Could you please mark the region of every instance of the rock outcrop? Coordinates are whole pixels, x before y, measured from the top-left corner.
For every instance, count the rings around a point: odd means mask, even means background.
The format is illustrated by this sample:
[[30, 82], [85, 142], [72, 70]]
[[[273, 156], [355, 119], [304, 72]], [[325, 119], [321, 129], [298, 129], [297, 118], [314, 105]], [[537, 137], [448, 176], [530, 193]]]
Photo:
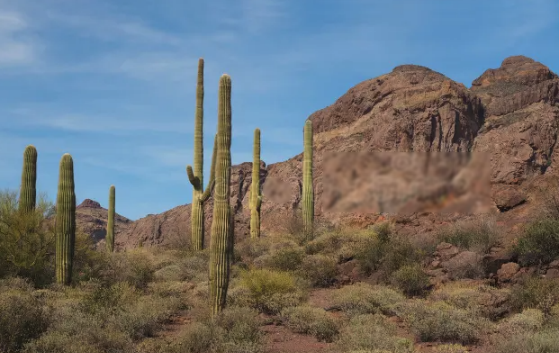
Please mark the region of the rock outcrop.
[[[500, 68], [488, 70], [473, 82], [471, 89], [425, 67], [413, 65], [398, 66], [390, 73], [362, 82], [350, 89], [333, 104], [312, 114], [309, 118], [313, 123], [315, 150], [316, 217], [339, 222], [343, 219], [328, 210], [331, 194], [325, 174], [331, 155], [336, 153], [377, 152], [456, 152], [475, 151], [489, 156], [492, 207], [503, 212], [537, 204], [540, 200], [534, 195], [538, 184], [547, 185], [558, 177], [556, 169], [559, 161], [554, 149], [557, 141], [559, 110], [559, 78], [544, 65], [521, 55], [505, 59]], [[278, 230], [287, 222], [292, 226], [297, 223], [293, 218], [301, 198], [301, 181], [302, 153], [284, 162], [261, 166], [261, 181], [263, 189], [262, 218], [263, 233]], [[150, 215], [135, 222], [123, 223], [115, 241], [119, 247], [162, 244], [189, 239], [190, 205], [183, 205], [158, 215]], [[238, 239], [248, 236], [251, 163], [244, 163], [233, 167], [231, 204], [235, 211], [235, 234]], [[430, 215], [419, 217], [416, 211], [425, 206], [408, 203], [404, 208], [417, 215], [400, 222], [413, 229], [432, 230], [445, 220]], [[427, 188], [432, 195], [423, 196], [423, 200], [440, 196], [441, 190], [457, 187], [457, 180], [468, 183], [483, 176], [463, 173], [449, 176], [450, 184], [433, 184]], [[383, 211], [377, 208], [374, 212], [364, 213], [355, 212], [344, 216], [343, 221], [365, 227], [375, 222]], [[364, 184], [354, 194], [365, 195], [385, 186], [377, 178], [373, 186]], [[212, 199], [206, 203], [206, 243], [208, 244], [212, 213]], [[400, 190], [406, 176], [394, 174], [388, 178]]]

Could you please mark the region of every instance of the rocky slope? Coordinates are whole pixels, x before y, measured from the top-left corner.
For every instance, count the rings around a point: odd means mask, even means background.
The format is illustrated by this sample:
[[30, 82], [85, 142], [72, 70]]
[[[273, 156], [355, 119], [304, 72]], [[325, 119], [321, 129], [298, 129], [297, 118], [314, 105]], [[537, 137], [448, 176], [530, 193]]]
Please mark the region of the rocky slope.
[[[521, 223], [539, 203], [538, 185], [549, 186], [557, 179], [558, 156], [554, 152], [557, 139], [559, 111], [559, 77], [543, 65], [523, 56], [505, 58], [500, 68], [488, 70], [473, 82], [471, 89], [425, 67], [410, 65], [398, 66], [390, 73], [359, 83], [331, 105], [308, 117], [313, 122], [315, 143], [315, 178], [317, 217], [337, 222], [350, 222], [359, 226], [366, 226], [375, 222], [382, 213], [406, 213], [405, 228], [415, 233], [429, 231], [449, 218], [420, 213], [430, 204], [437, 209], [447, 207], [453, 219], [464, 210], [485, 209], [500, 212], [506, 222]], [[298, 208], [301, 196], [301, 173], [302, 153], [284, 162], [261, 166], [261, 178], [263, 187], [262, 224], [264, 233], [280, 229], [287, 223], [293, 225], [293, 211]], [[190, 205], [183, 205], [158, 215], [151, 215], [134, 222], [120, 223], [116, 246], [126, 248], [141, 244], [156, 245], [187, 238], [189, 233]], [[231, 203], [235, 210], [236, 237], [242, 238], [248, 235], [248, 202], [251, 179], [251, 162], [233, 166]], [[438, 164], [422, 157], [403, 163], [387, 172], [379, 166], [396, 163], [397, 158], [386, 152], [461, 152], [472, 150], [486, 157], [487, 167], [456, 167], [452, 155]], [[422, 192], [421, 201], [392, 202], [393, 198], [380, 204], [377, 194], [391, 188], [399, 192], [414, 184], [409, 180], [422, 180], [413, 187]], [[483, 199], [483, 189], [475, 188], [483, 170], [488, 170], [487, 178], [492, 183], [487, 199]], [[340, 213], [340, 205], [349, 205], [348, 197], [370, 207], [366, 212], [360, 209]], [[442, 189], [447, 199], [461, 199], [454, 208], [432, 201], [441, 196]], [[416, 166], [420, 164], [439, 167], [436, 178]], [[206, 203], [206, 229], [208, 242], [212, 201]], [[366, 158], [356, 152], [367, 152]], [[338, 202], [338, 211], [331, 205]], [[372, 172], [373, 178], [363, 178]], [[440, 172], [441, 163], [446, 169]], [[344, 161], [347, 167], [340, 168]]]

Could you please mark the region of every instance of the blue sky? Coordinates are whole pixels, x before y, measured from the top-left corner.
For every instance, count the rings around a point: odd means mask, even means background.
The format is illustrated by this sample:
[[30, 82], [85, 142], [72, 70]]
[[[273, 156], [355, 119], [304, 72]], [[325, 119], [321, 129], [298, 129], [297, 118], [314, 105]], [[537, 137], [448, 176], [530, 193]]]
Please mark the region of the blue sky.
[[302, 151], [302, 129], [305, 119], [313, 112], [330, 104], [358, 82], [387, 73], [399, 64], [415, 64], [427, 66], [467, 86], [486, 69], [498, 67], [505, 57], [520, 54], [532, 57], [558, 72], [559, 4], [556, 0], [481, 0], [459, 1], [433, 0], [321, 0], [211, 0], [201, 1], [179, 0], [0, 0], [0, 188], [15, 189], [19, 187], [23, 149], [33, 143], [38, 149], [38, 189], [55, 200], [60, 157], [68, 151], [74, 158], [77, 202], [91, 197], [107, 208], [109, 187], [115, 184], [117, 212], [134, 220], [151, 213], [159, 213], [181, 204], [191, 203], [191, 187], [186, 177], [185, 166], [192, 163], [197, 58], [205, 57], [205, 160], [207, 176], [216, 124], [218, 80], [223, 72], [232, 76], [233, 141], [233, 164], [251, 160], [253, 130], [258, 126], [262, 131], [262, 158], [267, 164], [284, 160]]

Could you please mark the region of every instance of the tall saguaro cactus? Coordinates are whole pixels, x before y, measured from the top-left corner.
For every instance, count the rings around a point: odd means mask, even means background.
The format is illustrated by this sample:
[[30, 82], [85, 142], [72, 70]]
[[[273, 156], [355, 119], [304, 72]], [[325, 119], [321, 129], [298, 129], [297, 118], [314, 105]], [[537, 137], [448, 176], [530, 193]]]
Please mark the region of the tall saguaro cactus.
[[229, 202], [230, 196], [231, 162], [231, 79], [229, 75], [225, 74], [220, 77], [218, 100], [218, 121], [217, 144], [217, 153], [215, 169], [215, 184], [213, 218], [211, 233], [209, 278], [211, 311], [215, 315], [225, 308], [230, 272], [230, 262], [233, 249], [232, 238], [232, 214]]
[[260, 145], [260, 129], [256, 128], [254, 132], [253, 160], [252, 171], [252, 179], [250, 203], [251, 215], [250, 226], [251, 238], [256, 238], [260, 237], [260, 227], [261, 221], [260, 214], [262, 198], [260, 190], [260, 154], [261, 150]]
[[[203, 110], [204, 88], [204, 60], [200, 57], [198, 65], [196, 100], [195, 131], [194, 138], [194, 169], [189, 164], [187, 167], [187, 173], [189, 180], [193, 187], [193, 192], [191, 210], [191, 227], [192, 249], [196, 251], [204, 249], [204, 211], [203, 204], [209, 198], [213, 184], [213, 169], [210, 173], [210, 180], [206, 190], [203, 190]], [[215, 155], [215, 146], [214, 148], [214, 157]]]
[[36, 202], [36, 190], [37, 168], [37, 149], [32, 145], [30, 145], [25, 148], [24, 155], [19, 201], [19, 210], [25, 212], [30, 212], [35, 208]]
[[58, 283], [67, 285], [71, 283], [72, 279], [73, 259], [74, 255], [76, 223], [75, 218], [76, 202], [74, 180], [73, 160], [70, 154], [65, 153], [60, 162], [60, 166], [57, 198], [56, 205], [56, 218], [55, 222], [56, 236], [56, 278]]
[[108, 216], [106, 236], [106, 244], [108, 252], [113, 252], [114, 250], [115, 236], [114, 238], [115, 224], [114, 225], [115, 217], [115, 186], [111, 185], [109, 193], [109, 201]]
[[308, 119], [304, 128], [304, 147], [303, 170], [302, 202], [302, 211], [304, 230], [307, 240], [311, 239], [313, 235], [314, 217], [314, 203], [313, 180], [313, 141], [312, 122]]

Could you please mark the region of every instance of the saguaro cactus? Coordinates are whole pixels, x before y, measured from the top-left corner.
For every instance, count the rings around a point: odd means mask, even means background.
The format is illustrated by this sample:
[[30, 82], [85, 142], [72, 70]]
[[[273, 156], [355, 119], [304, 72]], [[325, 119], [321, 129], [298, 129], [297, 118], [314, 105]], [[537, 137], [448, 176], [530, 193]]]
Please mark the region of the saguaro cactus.
[[75, 218], [76, 202], [74, 186], [74, 179], [73, 160], [70, 154], [65, 153], [60, 162], [58, 190], [56, 205], [56, 217], [55, 221], [56, 237], [56, 278], [58, 283], [67, 285], [71, 283], [72, 277], [73, 261], [75, 242], [75, 235], [76, 225]]
[[[197, 87], [196, 94], [196, 109], [195, 122], [194, 145], [194, 169], [189, 164], [187, 167], [187, 173], [189, 180], [193, 187], [192, 203], [191, 208], [191, 227], [192, 249], [196, 251], [204, 249], [204, 209], [203, 204], [209, 198], [213, 184], [213, 169], [210, 173], [210, 180], [206, 190], [203, 190], [203, 109], [204, 89], [203, 80], [204, 60], [200, 57], [198, 65]], [[211, 159], [215, 158], [215, 141], [214, 144], [214, 155]]]
[[302, 200], [302, 211], [304, 230], [307, 240], [311, 239], [313, 235], [314, 211], [313, 171], [313, 141], [312, 122], [308, 119], [304, 128], [304, 148], [303, 171]]
[[210, 286], [210, 302], [212, 313], [217, 315], [225, 306], [229, 280], [231, 255], [233, 250], [232, 237], [232, 214], [229, 202], [230, 196], [231, 161], [231, 79], [229, 75], [225, 74], [221, 76], [219, 84], [218, 111], [217, 153], [215, 169], [215, 184], [213, 218], [211, 232], [209, 282]]
[[115, 239], [114, 234], [115, 226], [114, 222], [115, 218], [115, 186], [111, 185], [109, 193], [109, 201], [108, 216], [106, 236], [106, 244], [108, 252], [114, 252], [114, 247]]
[[37, 151], [35, 147], [30, 145], [25, 148], [24, 155], [19, 201], [19, 210], [25, 212], [30, 212], [35, 208], [36, 202], [36, 189], [37, 167]]
[[250, 226], [251, 238], [256, 238], [260, 237], [260, 214], [262, 198], [260, 190], [260, 129], [256, 128], [254, 132], [253, 160], [252, 171], [252, 175], [251, 196], [250, 201], [251, 217]]

